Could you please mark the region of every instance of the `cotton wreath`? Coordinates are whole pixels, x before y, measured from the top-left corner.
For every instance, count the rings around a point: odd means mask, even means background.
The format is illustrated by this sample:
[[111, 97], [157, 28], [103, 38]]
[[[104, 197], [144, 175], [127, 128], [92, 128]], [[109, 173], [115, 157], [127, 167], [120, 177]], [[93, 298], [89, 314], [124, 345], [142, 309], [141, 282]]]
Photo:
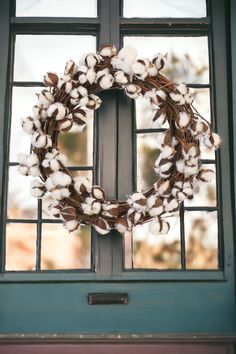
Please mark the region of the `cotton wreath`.
[[[167, 233], [169, 229], [169, 224], [166, 220], [165, 216], [177, 211], [181, 202], [186, 199], [193, 199], [194, 192], [201, 182], [210, 182], [214, 176], [214, 171], [201, 167], [200, 148], [200, 142], [210, 149], [215, 149], [219, 147], [221, 141], [219, 135], [213, 132], [211, 126], [197, 111], [192, 104], [193, 98], [188, 88], [185, 84], [176, 85], [160, 73], [166, 62], [166, 55], [157, 54], [151, 61], [145, 58], [137, 59], [137, 51], [131, 47], [125, 47], [117, 53], [116, 47], [110, 44], [106, 44], [101, 47], [98, 53], [90, 53], [83, 56], [78, 64], [71, 60], [66, 63], [64, 74], [60, 79], [54, 72], [48, 72], [44, 77], [45, 88], [37, 96], [39, 101], [33, 108], [33, 115], [22, 119], [22, 126], [25, 132], [31, 135], [31, 155], [18, 154], [19, 172], [24, 175], [36, 177], [31, 184], [32, 196], [39, 198], [46, 198], [51, 197], [53, 202], [47, 206], [49, 214], [62, 219], [67, 230], [74, 231], [82, 224], [92, 225], [100, 234], [104, 235], [115, 229], [124, 235], [132, 231], [133, 227], [150, 221], [150, 231], [155, 234]], [[155, 162], [154, 169], [157, 175], [157, 180], [151, 188], [143, 193], [135, 192], [129, 195], [126, 201], [109, 200], [101, 186], [91, 184], [86, 177], [73, 178], [66, 166], [66, 157], [58, 150], [58, 138], [60, 133], [69, 131], [75, 124], [81, 132], [85, 126], [90, 111], [98, 109], [103, 101], [96, 95], [101, 91], [117, 88], [123, 90], [129, 98], [136, 99], [141, 96], [148, 100], [152, 108], [152, 118], [157, 127], [162, 127], [167, 121], [170, 127], [158, 135], [157, 142], [160, 153]]]

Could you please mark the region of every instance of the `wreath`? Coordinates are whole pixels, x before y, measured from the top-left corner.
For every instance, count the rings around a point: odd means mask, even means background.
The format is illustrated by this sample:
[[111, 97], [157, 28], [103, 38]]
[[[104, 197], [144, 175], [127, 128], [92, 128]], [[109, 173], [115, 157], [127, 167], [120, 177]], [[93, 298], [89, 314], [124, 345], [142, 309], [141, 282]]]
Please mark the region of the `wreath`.
[[[48, 206], [48, 212], [55, 217], [61, 217], [67, 230], [72, 231], [76, 230], [80, 224], [92, 225], [101, 234], [107, 234], [114, 228], [124, 235], [138, 225], [150, 221], [150, 231], [155, 234], [167, 233], [169, 229], [169, 224], [164, 217], [178, 210], [180, 204], [183, 200], [193, 198], [194, 192], [200, 183], [211, 181], [214, 175], [214, 171], [201, 167], [200, 148], [200, 142], [210, 149], [220, 147], [220, 136], [213, 132], [211, 125], [199, 114], [192, 104], [193, 98], [186, 84], [177, 85], [159, 73], [166, 63], [166, 55], [157, 54], [151, 61], [147, 59], [136, 59], [136, 50], [131, 47], [125, 47], [117, 53], [115, 46], [107, 44], [101, 47], [98, 53], [90, 53], [83, 56], [78, 64], [71, 60], [66, 63], [64, 74], [60, 80], [56, 73], [48, 72], [44, 77], [44, 82], [47, 87], [38, 94], [38, 102], [33, 108], [33, 115], [22, 119], [22, 128], [31, 135], [31, 153], [27, 155], [22, 153], [18, 155], [19, 164], [18, 168], [20, 173], [36, 177], [31, 184], [31, 190], [34, 197], [41, 198], [50, 195], [54, 202]], [[126, 201], [109, 200], [101, 186], [91, 184], [86, 177], [73, 178], [66, 166], [66, 157], [60, 153], [58, 146], [58, 138], [60, 133], [69, 131], [75, 124], [80, 131], [85, 127], [89, 112], [98, 109], [102, 102], [97, 95], [101, 90], [122, 89], [130, 98], [135, 99], [141, 96], [147, 99], [152, 107], [152, 117], [156, 127], [162, 127], [164, 123], [168, 121], [168, 128], [158, 136], [157, 143], [160, 153], [155, 162], [154, 170], [159, 177], [150, 189], [142, 193], [136, 192], [129, 195]]]

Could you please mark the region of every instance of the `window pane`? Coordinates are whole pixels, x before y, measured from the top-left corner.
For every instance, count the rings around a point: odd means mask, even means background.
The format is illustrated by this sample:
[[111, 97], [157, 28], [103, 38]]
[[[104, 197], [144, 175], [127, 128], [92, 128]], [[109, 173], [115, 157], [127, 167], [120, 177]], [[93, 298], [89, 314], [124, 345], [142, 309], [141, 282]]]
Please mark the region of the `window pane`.
[[97, 17], [97, 0], [16, 0], [16, 16], [31, 17], [45, 17], [43, 16], [52, 17]]
[[212, 121], [211, 113], [210, 100], [210, 89], [206, 88], [195, 89], [191, 88], [190, 91], [194, 98], [193, 105], [197, 110], [207, 121], [211, 123]]
[[218, 269], [218, 231], [217, 216], [217, 212], [196, 211], [190, 212], [185, 211], [185, 229], [186, 251], [186, 265], [188, 269]]
[[[191, 200], [185, 200], [184, 205], [187, 206], [216, 206], [217, 202], [216, 197], [216, 174], [212, 182], [205, 183], [205, 182], [200, 183], [199, 190], [195, 190], [194, 198]], [[216, 172], [216, 169], [214, 164], [206, 164], [201, 166], [206, 169], [210, 169]]]
[[206, 17], [206, 5], [205, 0], [177, 0], [179, 1], [173, 0], [124, 0], [123, 13], [125, 17], [158, 17], [156, 18], [165, 17], [188, 17], [192, 18], [199, 17]]
[[59, 148], [61, 152], [67, 156], [68, 166], [77, 166], [82, 165], [93, 166], [93, 114], [86, 121], [86, 125], [82, 132], [78, 132], [75, 127], [69, 132], [61, 133], [59, 137]]
[[36, 253], [36, 224], [28, 224], [12, 223], [7, 225], [6, 230], [6, 265], [5, 267], [7, 271], [15, 270], [14, 271], [26, 270], [30, 271], [35, 269]]
[[143, 191], [150, 188], [160, 177], [155, 173], [154, 168], [155, 160], [158, 158], [160, 151], [157, 146], [156, 140], [159, 133], [152, 133], [150, 134], [137, 134], [137, 155], [136, 157], [137, 161], [136, 182], [138, 191]]
[[209, 67], [208, 44], [207, 37], [162, 37], [164, 36], [156, 37], [150, 37], [146, 36], [144, 37], [138, 36], [136, 37], [124, 37], [124, 45], [130, 45], [136, 48], [138, 52], [138, 57], [143, 57], [152, 59], [156, 53], [161, 53], [163, 54], [168, 53], [167, 62], [164, 68], [161, 72], [171, 80], [177, 83], [183, 82], [188, 83], [209, 83]]
[[30, 146], [31, 136], [23, 131], [21, 124], [21, 119], [26, 117], [32, 115], [32, 106], [36, 103], [37, 99], [35, 93], [40, 91], [40, 87], [14, 87], [12, 95], [12, 111], [11, 124], [10, 147], [10, 162], [17, 162], [17, 156], [19, 152], [29, 154], [30, 152]]
[[[149, 223], [144, 224], [133, 229], [133, 268], [144, 268], [167, 269], [179, 269], [181, 266], [180, 239], [180, 222], [179, 217], [175, 216], [167, 219], [170, 224], [170, 229], [167, 235], [153, 235], [149, 230]], [[129, 265], [129, 260], [128, 258], [130, 254], [128, 251], [125, 257], [127, 259], [126, 264]]]
[[14, 81], [43, 81], [43, 76], [46, 72], [51, 71], [55, 72], [60, 76], [62, 76], [66, 62], [71, 59], [77, 62], [84, 52], [96, 51], [96, 36], [90, 36], [60, 35], [17, 35], [15, 45]]
[[22, 175], [17, 171], [17, 167], [9, 167], [8, 186], [8, 202], [7, 217], [13, 219], [33, 219], [37, 217], [37, 199], [31, 196], [30, 191], [30, 184], [33, 177], [27, 177]]
[[[55, 201], [52, 197], [48, 196], [45, 196], [42, 200], [42, 218], [45, 219], [57, 219], [56, 217], [52, 216], [48, 210], [48, 206], [51, 204], [55, 203]], [[87, 177], [91, 183], [92, 186], [93, 175], [92, 171], [70, 171], [71, 175], [74, 177], [78, 177], [80, 176]]]
[[80, 229], [70, 233], [64, 228], [62, 224], [42, 224], [42, 239], [41, 262], [41, 269], [45, 270], [66, 269], [73, 269], [90, 268], [91, 260], [91, 227], [87, 226], [82, 226]]

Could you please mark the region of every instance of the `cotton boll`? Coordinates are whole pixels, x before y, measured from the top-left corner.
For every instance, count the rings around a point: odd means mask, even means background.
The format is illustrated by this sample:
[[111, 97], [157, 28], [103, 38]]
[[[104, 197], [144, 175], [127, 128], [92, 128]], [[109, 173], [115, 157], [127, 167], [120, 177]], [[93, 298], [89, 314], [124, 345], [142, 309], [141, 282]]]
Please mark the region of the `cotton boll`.
[[191, 117], [190, 116], [187, 112], [183, 111], [184, 112], [179, 112], [179, 117], [177, 119], [177, 125], [180, 129], [184, 129], [189, 125], [191, 121]]
[[199, 172], [198, 176], [197, 177], [200, 181], [207, 182], [211, 182], [214, 178], [215, 174], [213, 170], [207, 169], [201, 169]]
[[204, 140], [204, 144], [209, 148], [215, 147], [213, 148], [218, 149], [221, 143], [221, 139], [219, 135], [218, 134], [213, 132], [213, 133], [210, 134], [206, 136]]
[[105, 198], [105, 194], [103, 189], [99, 186], [93, 186], [91, 191], [91, 195], [96, 199], [100, 201], [103, 201]]
[[74, 179], [74, 187], [77, 192], [83, 194], [92, 192], [91, 191], [91, 184], [88, 178], [82, 176]]
[[37, 94], [39, 103], [40, 104], [44, 105], [45, 107], [49, 107], [54, 101], [54, 97], [52, 93], [47, 90], [42, 90], [41, 93]]
[[130, 65], [134, 63], [137, 56], [137, 50], [131, 46], [126, 46], [120, 50], [118, 54], [118, 58], [121, 59]]
[[[129, 220], [132, 222], [130, 223], [136, 224], [140, 222], [143, 218], [143, 213], [139, 212], [137, 212], [134, 208], [130, 208], [127, 213], [128, 217], [128, 221]], [[124, 232], [122, 233], [124, 233], [128, 230], [123, 230]]]
[[164, 220], [162, 220], [162, 225], [160, 233], [164, 235], [168, 233], [170, 228], [170, 227], [169, 223]]
[[26, 162], [25, 162], [28, 167], [31, 167], [37, 165], [39, 162], [37, 154], [33, 154], [35, 153], [28, 155], [26, 159]]
[[107, 221], [104, 219], [100, 217], [99, 217], [94, 225], [93, 225], [97, 232], [101, 234], [102, 235], [108, 234], [110, 231], [110, 227]]
[[103, 213], [101, 213], [105, 216], [113, 218], [116, 217], [114, 218], [118, 217], [120, 211], [119, 209], [119, 205], [117, 204], [104, 204], [102, 205]]
[[154, 184], [154, 188], [157, 193], [158, 196], [169, 196], [170, 194], [171, 189], [170, 188], [170, 183], [167, 179], [166, 181], [160, 180], [162, 181], [159, 181], [155, 183]]
[[137, 192], [131, 195], [130, 195], [127, 201], [129, 205], [137, 211], [140, 212], [145, 212], [147, 205], [147, 200], [145, 196], [141, 193], [140, 193]]
[[149, 230], [152, 234], [156, 235], [160, 234], [161, 228], [162, 228], [161, 225], [160, 220], [157, 218], [156, 218], [151, 222], [149, 224]]
[[125, 73], [129, 75], [132, 75], [132, 72], [131, 65], [125, 61], [117, 57], [113, 57], [111, 60], [111, 65], [112, 65], [114, 69], [120, 70]]
[[[97, 54], [93, 53], [92, 53], [85, 55], [84, 61], [85, 65], [90, 68], [94, 68], [98, 63], [99, 65], [100, 59], [100, 58]], [[80, 63], [83, 64], [83, 61]]]
[[56, 73], [51, 72], [47, 72], [45, 76], [44, 77], [44, 82], [47, 86], [51, 86], [52, 87], [57, 85], [58, 81], [58, 77]]
[[33, 106], [32, 110], [33, 112], [34, 118], [38, 119], [42, 121], [45, 121], [47, 117], [47, 108], [42, 105], [38, 105], [40, 104]]
[[99, 51], [99, 54], [103, 57], [111, 57], [115, 55], [116, 55], [117, 51], [116, 47], [112, 45], [108, 44], [106, 44], [102, 46], [101, 47]]
[[153, 63], [149, 63], [149, 67], [148, 65], [147, 70], [149, 76], [154, 77], [158, 74], [158, 70], [157, 69], [154, 65]]
[[86, 78], [89, 83], [92, 84], [96, 81], [96, 73], [93, 69], [89, 69], [86, 75]]
[[73, 77], [73, 75], [75, 75], [78, 69], [78, 67], [74, 61], [73, 60], [69, 60], [66, 64], [64, 71], [64, 74], [67, 75], [69, 74], [70, 75]]
[[51, 117], [52, 117], [57, 120], [61, 120], [64, 119], [68, 112], [67, 106], [66, 108], [62, 103], [56, 102], [54, 104], [50, 105], [47, 111], [48, 116]]
[[146, 60], [138, 59], [132, 66], [132, 70], [134, 75], [139, 78], [139, 79], [144, 80], [148, 74], [147, 71], [147, 65]]
[[60, 189], [61, 195], [63, 198], [68, 198], [70, 195], [71, 194], [68, 188], [62, 188]]
[[30, 117], [26, 117], [21, 120], [22, 127], [25, 132], [32, 135], [35, 131], [41, 128], [41, 124], [39, 120], [40, 119]]
[[185, 164], [185, 160], [179, 159], [181, 160], [177, 160], [176, 163], [176, 168], [179, 173], [184, 173]]
[[93, 94], [89, 95], [88, 98], [89, 100], [86, 106], [86, 108], [93, 110], [95, 110], [99, 108], [102, 102], [100, 98], [97, 96]]
[[18, 168], [18, 172], [23, 175], [28, 175], [28, 167], [27, 166], [19, 165]]
[[46, 190], [45, 185], [37, 180], [33, 180], [31, 183], [31, 192], [32, 196], [39, 198], [41, 197], [45, 194]]
[[118, 219], [115, 227], [118, 232], [122, 234], [126, 234], [124, 233], [127, 232], [132, 226], [132, 224], [130, 220], [124, 217], [122, 217], [118, 218]]
[[67, 132], [67, 131], [71, 130], [71, 129], [73, 125], [73, 120], [71, 119], [64, 119], [59, 121], [57, 126], [59, 131], [63, 132]]
[[34, 167], [30, 167], [28, 171], [28, 174], [34, 177], [38, 177], [40, 174], [40, 170], [38, 166], [32, 166]]
[[48, 135], [41, 134], [36, 132], [32, 136], [31, 142], [34, 147], [38, 148], [42, 148], [51, 147], [52, 145], [52, 141], [50, 136]]
[[188, 177], [194, 175], [198, 172], [198, 165], [194, 165], [190, 166], [185, 166], [184, 169], [184, 175]]
[[114, 75], [115, 81], [119, 84], [124, 85], [128, 83], [128, 79], [124, 72], [122, 71], [117, 71]]
[[185, 104], [185, 100], [183, 96], [181, 94], [175, 93], [174, 94], [173, 92], [169, 94], [173, 101], [177, 102], [179, 105], [183, 105]]
[[168, 212], [174, 211], [178, 209], [179, 205], [178, 201], [173, 197], [171, 195], [169, 198], [165, 199], [164, 199], [163, 203], [165, 211]]
[[79, 221], [77, 220], [69, 220], [71, 221], [67, 221], [64, 223], [64, 227], [70, 232], [72, 232], [76, 230], [79, 226]]
[[71, 177], [67, 174], [61, 171], [56, 171], [50, 175], [54, 184], [54, 185], [59, 186], [63, 186], [61, 187], [68, 186], [71, 184]]
[[155, 66], [158, 71], [162, 69], [166, 63], [167, 61], [167, 53], [163, 54], [159, 53], [155, 55], [152, 61], [152, 62]]
[[130, 98], [135, 99], [139, 97], [137, 96], [139, 96], [141, 92], [141, 88], [138, 86], [134, 84], [128, 84], [125, 89], [126, 93]]

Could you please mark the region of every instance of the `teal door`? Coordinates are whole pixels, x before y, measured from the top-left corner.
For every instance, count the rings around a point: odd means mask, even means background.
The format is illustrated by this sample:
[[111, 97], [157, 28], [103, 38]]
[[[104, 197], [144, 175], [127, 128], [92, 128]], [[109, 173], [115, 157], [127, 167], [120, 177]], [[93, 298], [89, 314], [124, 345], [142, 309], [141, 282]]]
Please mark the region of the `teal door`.
[[[2, 223], [0, 293], [0, 331], [2, 335], [13, 334], [81, 334], [105, 336], [112, 334], [131, 335], [199, 335], [207, 334], [225, 336], [234, 333], [236, 328], [235, 305], [235, 285], [233, 227], [233, 172], [232, 157], [230, 153], [232, 123], [228, 109], [229, 95], [228, 66], [229, 50], [226, 40], [227, 9], [224, 0], [200, 2], [199, 8], [190, 10], [191, 17], [184, 11], [180, 17], [153, 13], [152, 18], [141, 12], [131, 16], [127, 1], [123, 1], [124, 11], [120, 0], [99, 0], [97, 9], [86, 5], [87, 12], [69, 13], [64, 17], [59, 8], [55, 10], [53, 18], [44, 13], [45, 9], [21, 6], [21, 1], [7, 1], [0, 3], [2, 55], [0, 59], [1, 89], [0, 105], [1, 113], [1, 173], [2, 190], [1, 207]], [[16, 127], [19, 113], [26, 114], [22, 106], [30, 107], [30, 101], [34, 91], [40, 89], [41, 83], [39, 74], [49, 63], [55, 67], [67, 50], [68, 59], [75, 54], [75, 48], [83, 52], [96, 50], [96, 45], [109, 42], [116, 45], [131, 44], [137, 47], [141, 56], [147, 57], [157, 46], [163, 52], [167, 48], [171, 55], [170, 75], [180, 75], [178, 79], [186, 82], [194, 92], [199, 109], [203, 109], [223, 139], [222, 147], [216, 155], [203, 155], [204, 163], [216, 169], [216, 182], [198, 202], [182, 205], [173, 228], [173, 233], [155, 241], [144, 227], [130, 239], [124, 239], [115, 231], [106, 236], [99, 235], [93, 230], [83, 228], [79, 235], [67, 236], [61, 234], [62, 224], [44, 215], [44, 205], [27, 204], [28, 198], [18, 199], [16, 188], [21, 184], [23, 194], [26, 187], [15, 172], [17, 163], [15, 157], [19, 147], [25, 148]], [[146, 126], [141, 111], [141, 102], [134, 104], [120, 92], [103, 92], [103, 105], [79, 143], [77, 134], [62, 138], [61, 145], [65, 152], [71, 152], [71, 170], [78, 174], [85, 175], [102, 185], [109, 197], [124, 199], [127, 194], [149, 183], [148, 167], [142, 161], [153, 161], [153, 135], [160, 133], [160, 129]], [[112, 294], [121, 294], [129, 299], [123, 303], [109, 303]], [[104, 304], [90, 304], [88, 300], [89, 293], [96, 303], [96, 293], [103, 293]], [[85, 157], [78, 157], [75, 150], [86, 144]], [[41, 60], [37, 67], [34, 62], [39, 55]]]

